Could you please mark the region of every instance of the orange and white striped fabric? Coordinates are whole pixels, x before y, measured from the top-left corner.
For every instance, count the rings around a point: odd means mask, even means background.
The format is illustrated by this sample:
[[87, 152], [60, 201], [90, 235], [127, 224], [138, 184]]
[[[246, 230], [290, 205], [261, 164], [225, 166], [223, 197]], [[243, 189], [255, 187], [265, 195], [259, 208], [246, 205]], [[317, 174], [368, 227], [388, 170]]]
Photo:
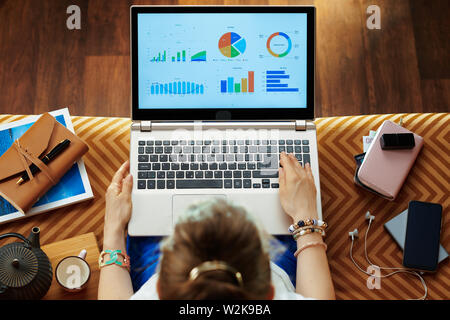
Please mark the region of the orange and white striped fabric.
[[[407, 208], [409, 200], [417, 200], [441, 203], [444, 209], [441, 243], [450, 251], [449, 182], [449, 163], [450, 113], [430, 114], [395, 114], [320, 118], [316, 119], [318, 135], [320, 177], [324, 220], [329, 224], [326, 240], [331, 271], [338, 299], [397, 299], [416, 298], [423, 295], [423, 289], [419, 281], [407, 275], [398, 275], [382, 280], [380, 289], [369, 290], [366, 285], [367, 276], [358, 271], [351, 261], [349, 255], [350, 241], [347, 233], [357, 227], [363, 233], [368, 227], [363, 215], [369, 210], [375, 217], [368, 240], [368, 250], [371, 261], [381, 266], [402, 266], [402, 251], [383, 227], [385, 222]], [[130, 119], [73, 116], [72, 120], [77, 135], [89, 145], [90, 151], [83, 157], [95, 198], [89, 201], [0, 226], [0, 234], [7, 232], [18, 232], [27, 236], [34, 225], [41, 227], [41, 243], [46, 244], [89, 232], [94, 232], [101, 248], [103, 233], [103, 224], [105, 204], [104, 195], [114, 173], [129, 156], [129, 137]], [[401, 117], [406, 128], [424, 137], [425, 145], [396, 200], [390, 202], [364, 190], [353, 183], [355, 164], [353, 156], [362, 152], [362, 136], [368, 135], [369, 130], [376, 130], [385, 119], [398, 122]], [[424, 276], [429, 290], [428, 299], [448, 299], [450, 295], [450, 266], [448, 259], [440, 264], [437, 274]], [[363, 239], [355, 242], [354, 257], [358, 264], [367, 266], [364, 256]], [[18, 120], [25, 116], [1, 115], [0, 123]]]

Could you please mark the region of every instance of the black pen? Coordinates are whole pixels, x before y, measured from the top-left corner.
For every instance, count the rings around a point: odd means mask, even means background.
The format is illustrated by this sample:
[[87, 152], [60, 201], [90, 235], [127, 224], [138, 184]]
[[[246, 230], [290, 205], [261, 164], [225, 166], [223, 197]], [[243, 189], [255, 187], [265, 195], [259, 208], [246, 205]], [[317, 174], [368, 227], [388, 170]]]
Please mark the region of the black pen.
[[[44, 164], [47, 164], [59, 154], [65, 150], [69, 145], [70, 144], [70, 140], [69, 139], [65, 139], [57, 145], [46, 155], [40, 159]], [[27, 173], [25, 170], [25, 172], [22, 176], [17, 182], [18, 186], [19, 185], [28, 180], [29, 180], [29, 178]], [[34, 164], [32, 164], [28, 167], [33, 175], [41, 170]]]

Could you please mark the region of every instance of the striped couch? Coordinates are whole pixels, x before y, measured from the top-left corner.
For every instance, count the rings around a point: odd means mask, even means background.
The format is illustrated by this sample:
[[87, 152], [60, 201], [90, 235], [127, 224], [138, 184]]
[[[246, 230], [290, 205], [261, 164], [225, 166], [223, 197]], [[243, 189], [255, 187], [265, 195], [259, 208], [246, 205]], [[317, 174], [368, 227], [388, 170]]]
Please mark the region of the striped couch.
[[[403, 253], [383, 227], [384, 222], [406, 209], [410, 200], [417, 200], [441, 203], [444, 207], [441, 243], [450, 251], [450, 218], [448, 214], [449, 201], [449, 167], [450, 113], [443, 114], [395, 114], [320, 118], [316, 119], [318, 134], [320, 175], [322, 198], [323, 216], [330, 226], [325, 240], [328, 245], [328, 256], [336, 292], [337, 299], [397, 299], [416, 298], [423, 295], [423, 290], [419, 281], [407, 275], [398, 275], [382, 280], [380, 289], [369, 290], [366, 285], [367, 276], [356, 269], [349, 257], [350, 241], [347, 233], [355, 228], [364, 233], [367, 227], [364, 215], [368, 210], [376, 216], [368, 240], [368, 252], [372, 261], [381, 266], [401, 266]], [[103, 232], [103, 225], [105, 202], [104, 197], [105, 191], [115, 171], [129, 157], [129, 119], [72, 116], [76, 134], [89, 144], [90, 150], [84, 157], [86, 166], [95, 197], [93, 200], [0, 226], [0, 234], [7, 232], [18, 232], [27, 235], [32, 226], [39, 225], [42, 231], [41, 243], [46, 244], [89, 232], [94, 232], [101, 247]], [[402, 116], [405, 127], [424, 137], [425, 145], [397, 199], [390, 202], [367, 192], [353, 184], [353, 177], [355, 166], [353, 155], [362, 153], [362, 135], [368, 135], [369, 130], [376, 130], [381, 123], [388, 119], [397, 122]], [[447, 258], [440, 266], [437, 273], [425, 276], [429, 290], [428, 299], [448, 299], [450, 295], [450, 266]], [[367, 267], [364, 255], [363, 238], [355, 243], [354, 257], [358, 264]], [[0, 123], [22, 119], [25, 116], [1, 115]]]

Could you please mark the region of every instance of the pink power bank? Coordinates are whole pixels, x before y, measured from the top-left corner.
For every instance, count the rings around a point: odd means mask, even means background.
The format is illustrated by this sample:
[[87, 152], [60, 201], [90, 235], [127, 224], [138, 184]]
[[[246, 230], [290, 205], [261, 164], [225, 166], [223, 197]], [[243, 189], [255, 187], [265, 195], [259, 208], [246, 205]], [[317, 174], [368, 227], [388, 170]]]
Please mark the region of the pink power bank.
[[361, 183], [383, 195], [389, 200], [394, 200], [398, 194], [423, 145], [423, 138], [414, 133], [415, 145], [413, 149], [393, 150], [381, 150], [380, 137], [385, 133], [413, 133], [391, 121], [385, 120], [377, 132], [377, 133], [364, 158], [364, 160], [359, 169], [358, 173], [358, 177]]

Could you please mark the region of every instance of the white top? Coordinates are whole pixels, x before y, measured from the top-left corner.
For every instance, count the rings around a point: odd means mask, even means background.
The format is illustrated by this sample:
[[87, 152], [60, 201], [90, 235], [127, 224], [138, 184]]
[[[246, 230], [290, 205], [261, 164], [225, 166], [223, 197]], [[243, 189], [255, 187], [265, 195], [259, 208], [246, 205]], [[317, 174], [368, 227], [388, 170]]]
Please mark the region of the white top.
[[[299, 294], [295, 292], [295, 289], [290, 280], [286, 272], [278, 266], [272, 262], [270, 262], [271, 268], [271, 273], [272, 283], [274, 287], [274, 300], [308, 300], [312, 298], [306, 298]], [[156, 289], [156, 285], [158, 280], [158, 273], [155, 273], [130, 299], [135, 300], [160, 300]]]

